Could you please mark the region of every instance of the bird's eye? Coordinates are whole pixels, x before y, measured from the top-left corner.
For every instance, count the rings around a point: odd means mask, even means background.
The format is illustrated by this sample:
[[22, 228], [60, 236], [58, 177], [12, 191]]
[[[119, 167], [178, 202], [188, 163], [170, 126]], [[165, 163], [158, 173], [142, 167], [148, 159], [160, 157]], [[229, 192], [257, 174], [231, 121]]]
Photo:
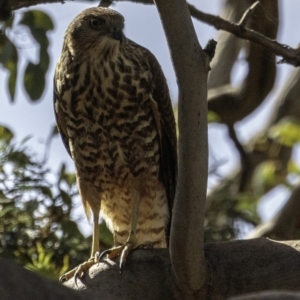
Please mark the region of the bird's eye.
[[90, 26], [95, 29], [97, 29], [101, 27], [104, 23], [104, 20], [103, 19], [93, 18], [90, 20]]

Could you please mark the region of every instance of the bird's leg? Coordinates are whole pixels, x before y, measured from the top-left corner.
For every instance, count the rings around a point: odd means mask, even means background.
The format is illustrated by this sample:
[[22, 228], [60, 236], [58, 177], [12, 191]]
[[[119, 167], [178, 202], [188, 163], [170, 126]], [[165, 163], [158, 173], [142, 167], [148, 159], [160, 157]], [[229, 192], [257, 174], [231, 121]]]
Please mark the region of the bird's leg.
[[133, 206], [131, 220], [131, 225], [130, 229], [129, 236], [125, 244], [120, 246], [109, 249], [101, 253], [99, 260], [105, 255], [107, 255], [107, 257], [111, 259], [121, 254], [119, 266], [121, 271], [126, 261], [128, 255], [131, 250], [137, 248], [137, 243], [136, 234], [138, 218], [140, 200], [140, 196], [138, 192], [134, 190], [133, 195]]
[[137, 246], [136, 232], [138, 219], [139, 206], [140, 200], [140, 195], [136, 192], [134, 196], [135, 196], [133, 200], [133, 207], [131, 219], [131, 227], [129, 236], [125, 244], [125, 246], [121, 254], [120, 262], [119, 264], [120, 272], [126, 261], [129, 252]]
[[93, 215], [94, 222], [93, 223], [93, 234], [92, 243], [91, 258], [94, 258], [95, 262], [96, 260], [96, 256], [99, 255], [99, 249], [100, 251], [99, 242], [99, 211], [98, 213]]
[[83, 275], [90, 267], [98, 262], [99, 250], [99, 211], [97, 210], [93, 212], [93, 232], [92, 247], [91, 256], [89, 260], [81, 264], [75, 268], [63, 275], [59, 278], [59, 281], [62, 282], [66, 281], [73, 277], [74, 277], [75, 283], [77, 286], [77, 279], [82, 277]]

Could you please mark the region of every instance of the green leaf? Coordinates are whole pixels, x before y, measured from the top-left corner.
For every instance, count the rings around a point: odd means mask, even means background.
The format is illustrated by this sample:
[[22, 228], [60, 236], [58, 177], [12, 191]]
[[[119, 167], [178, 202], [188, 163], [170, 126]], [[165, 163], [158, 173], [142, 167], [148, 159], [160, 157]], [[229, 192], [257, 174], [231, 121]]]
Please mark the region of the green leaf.
[[17, 75], [18, 55], [17, 50], [15, 46], [6, 36], [7, 35], [2, 34], [1, 36], [0, 34], [0, 64], [2, 64], [4, 68], [8, 70], [9, 72], [8, 86], [11, 99], [12, 103], [14, 100], [15, 91]]
[[36, 210], [38, 209], [39, 205], [38, 201], [34, 200], [31, 200], [24, 203], [24, 204], [26, 208], [26, 212], [28, 212], [32, 213]]
[[8, 206], [0, 210], [0, 218], [4, 217], [7, 213], [13, 211], [15, 209], [14, 206]]
[[68, 219], [64, 219], [63, 221], [62, 219], [60, 223], [63, 231], [63, 232], [69, 236], [81, 236], [82, 234], [79, 229], [77, 224], [73, 221]]
[[214, 123], [212, 122], [218, 123], [222, 120], [221, 119], [215, 112], [209, 110], [208, 113], [207, 120], [208, 118], [208, 123]]
[[285, 117], [282, 119], [270, 129], [269, 134], [270, 137], [277, 140], [282, 144], [285, 146], [290, 147], [299, 142], [300, 142], [300, 121], [292, 117]]
[[63, 201], [63, 202], [69, 206], [72, 204], [72, 200], [70, 196], [64, 191], [61, 189], [60, 190], [60, 194]]
[[17, 165], [17, 166], [21, 166], [23, 167], [27, 165], [31, 165], [32, 163], [29, 156], [23, 152], [21, 151], [13, 151], [8, 154], [8, 160], [13, 163]]
[[270, 160], [264, 162], [259, 165], [258, 166], [255, 171], [253, 177], [253, 186], [255, 191], [260, 194], [263, 194], [267, 188], [273, 187], [285, 181], [285, 176], [279, 171], [281, 171], [280, 164], [278, 161], [274, 160]]
[[43, 68], [41, 68], [40, 64], [34, 64], [30, 62], [27, 66], [24, 77], [24, 83], [26, 91], [30, 97], [33, 101], [37, 101], [41, 96], [43, 93], [45, 86], [45, 72]]
[[24, 13], [20, 23], [27, 26], [31, 29], [41, 29], [44, 31], [53, 30], [54, 26], [52, 21], [50, 17], [45, 13], [43, 11], [37, 10], [31, 10], [29, 11]]
[[66, 167], [64, 163], [61, 166], [59, 173], [59, 183], [63, 181], [64, 181], [69, 185], [67, 186], [72, 187], [72, 185], [76, 183], [76, 175], [75, 173], [71, 173], [66, 171]]
[[24, 78], [24, 82], [25, 88], [28, 94], [33, 101], [40, 99], [45, 87], [45, 77], [49, 66], [50, 58], [47, 50], [49, 45], [48, 37], [47, 36], [47, 31], [54, 29], [53, 23], [50, 17], [45, 13], [41, 11], [37, 10], [32, 10], [24, 13], [22, 18], [20, 24], [24, 25], [28, 27], [32, 35], [39, 45], [40, 45], [39, 62], [38, 64], [29, 63], [26, 69]]
[[11, 130], [4, 126], [1, 126], [0, 124], [0, 141], [3, 141], [5, 144], [9, 144], [13, 137], [14, 136]]
[[51, 199], [53, 199], [53, 195], [51, 189], [49, 187], [45, 186], [41, 186], [40, 188], [42, 193], [46, 196], [50, 198]]
[[11, 28], [13, 24], [14, 20], [14, 14], [11, 14], [11, 17], [4, 22], [4, 26], [2, 27], [7, 28]]
[[300, 171], [299, 167], [295, 161], [291, 160], [288, 163], [288, 172], [291, 173], [298, 175], [300, 175]]

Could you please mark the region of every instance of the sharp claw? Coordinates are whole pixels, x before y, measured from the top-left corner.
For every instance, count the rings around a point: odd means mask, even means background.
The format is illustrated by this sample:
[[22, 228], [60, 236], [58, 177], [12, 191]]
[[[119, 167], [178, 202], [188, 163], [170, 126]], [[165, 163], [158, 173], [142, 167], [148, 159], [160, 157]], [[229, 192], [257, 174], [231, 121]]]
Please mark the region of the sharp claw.
[[96, 255], [92, 257], [87, 261], [78, 266], [72, 270], [63, 275], [59, 278], [59, 281], [62, 282], [66, 281], [72, 278], [74, 278], [74, 281], [77, 288], [78, 286], [78, 279], [81, 279], [84, 275], [91, 267], [92, 266], [97, 263], [96, 258], [100, 257], [98, 252]]
[[77, 270], [74, 275], [74, 280], [76, 287], [78, 287], [77, 280], [79, 277]]
[[119, 265], [119, 273], [122, 274], [122, 271], [125, 264], [125, 261], [121, 259]]
[[111, 253], [111, 249], [110, 249], [103, 251], [98, 257], [98, 264], [104, 256], [110, 254]]
[[126, 259], [130, 250], [131, 250], [131, 246], [130, 245], [126, 245], [123, 250], [121, 254], [121, 256], [119, 266], [119, 271], [121, 275], [122, 271], [122, 270], [125, 265], [126, 261]]
[[59, 282], [63, 283], [64, 281], [65, 283], [66, 279], [65, 275], [63, 275], [59, 277]]
[[79, 274], [78, 270], [79, 272], [79, 269], [77, 269], [74, 275], [74, 280], [76, 287], [78, 287], [77, 280], [79, 278], [80, 278]]

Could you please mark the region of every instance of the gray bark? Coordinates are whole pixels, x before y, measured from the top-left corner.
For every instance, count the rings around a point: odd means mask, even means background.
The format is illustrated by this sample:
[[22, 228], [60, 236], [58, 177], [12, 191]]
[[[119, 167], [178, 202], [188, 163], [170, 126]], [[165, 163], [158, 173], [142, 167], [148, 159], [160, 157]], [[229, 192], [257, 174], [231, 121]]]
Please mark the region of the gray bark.
[[204, 261], [203, 242], [203, 229], [205, 209], [208, 161], [207, 138], [207, 78], [209, 67], [209, 58], [201, 48], [194, 29], [186, 0], [171, 1], [155, 0], [165, 32], [169, 46], [178, 83], [179, 94], [178, 109], [179, 149], [178, 181], [172, 216], [170, 243], [170, 254], [177, 281], [186, 299], [198, 299], [206, 279], [206, 273]]
[[[157, 249], [153, 250], [136, 250], [131, 253], [122, 274], [119, 273], [117, 262], [106, 260], [92, 267], [83, 278], [78, 280], [78, 286], [75, 285], [74, 278], [64, 284], [72, 289], [66, 288], [57, 283], [48, 280], [26, 270], [12, 262], [0, 260], [0, 294], [1, 300], [21, 299], [26, 300], [38, 299], [43, 300], [78, 299], [133, 300], [138, 299], [151, 300], [188, 299], [180, 293], [172, 269], [168, 251], [164, 249]], [[223, 299], [247, 293], [258, 293], [262, 291], [275, 290], [284, 292], [289, 294], [293, 291], [300, 291], [299, 279], [300, 275], [300, 241], [292, 241], [281, 243], [261, 238], [252, 240], [205, 244], [205, 255], [208, 274], [207, 284], [203, 288], [203, 297], [197, 299], [214, 300]], [[248, 298], [252, 299], [278, 299], [276, 298]], [[81, 290], [80, 292], [71, 289]]]

